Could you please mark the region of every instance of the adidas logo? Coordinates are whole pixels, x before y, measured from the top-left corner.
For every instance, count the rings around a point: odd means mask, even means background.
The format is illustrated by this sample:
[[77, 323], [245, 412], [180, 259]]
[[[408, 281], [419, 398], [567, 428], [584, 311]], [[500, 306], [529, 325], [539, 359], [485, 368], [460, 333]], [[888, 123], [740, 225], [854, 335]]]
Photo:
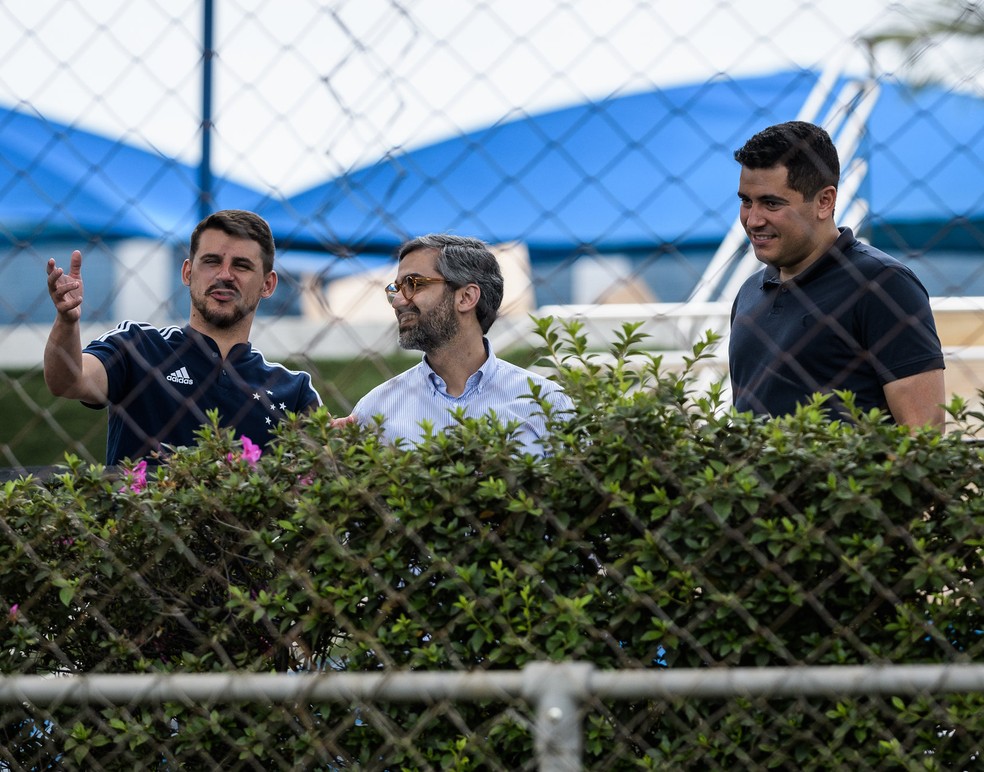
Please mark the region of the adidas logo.
[[181, 367], [167, 376], [166, 380], [179, 384], [190, 385], [194, 384], [193, 380], [185, 367]]

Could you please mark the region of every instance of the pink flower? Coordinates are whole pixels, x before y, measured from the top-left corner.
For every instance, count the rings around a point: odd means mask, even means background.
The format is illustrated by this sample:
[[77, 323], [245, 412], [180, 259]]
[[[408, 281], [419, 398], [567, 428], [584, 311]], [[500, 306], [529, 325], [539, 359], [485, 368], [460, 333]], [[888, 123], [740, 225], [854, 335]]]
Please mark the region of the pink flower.
[[262, 454], [260, 446], [254, 443], [247, 437], [244, 436], [242, 437], [243, 451], [243, 457], [251, 466], [255, 466]]
[[131, 469], [125, 471], [127, 477], [128, 483], [126, 483], [120, 488], [120, 492], [124, 492], [128, 490], [134, 493], [139, 493], [146, 487], [147, 467], [147, 460], [141, 460]]
[[254, 467], [262, 454], [262, 450], [260, 446], [244, 435], [242, 441], [243, 450], [241, 454], [235, 453], [231, 453], [227, 454], [227, 461], [231, 463], [241, 459], [245, 460], [251, 467]]
[[303, 487], [307, 487], [313, 484], [314, 480], [314, 474], [309, 472], [309, 473], [303, 476], [299, 477], [297, 481], [299, 486]]
[[9, 607], [8, 616], [10, 620], [16, 619], [19, 609], [19, 604], [16, 603]]

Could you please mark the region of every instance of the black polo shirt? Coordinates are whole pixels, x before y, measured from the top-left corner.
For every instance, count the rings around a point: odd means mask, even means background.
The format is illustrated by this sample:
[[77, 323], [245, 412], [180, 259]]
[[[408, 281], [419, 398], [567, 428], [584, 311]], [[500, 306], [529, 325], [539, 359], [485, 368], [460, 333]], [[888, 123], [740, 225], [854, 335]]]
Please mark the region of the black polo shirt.
[[248, 343], [235, 345], [224, 361], [214, 340], [188, 327], [157, 328], [133, 322], [125, 322], [88, 345], [84, 351], [98, 357], [107, 371], [109, 386], [109, 419], [106, 464], [116, 464], [125, 458], [138, 459], [165, 444], [173, 447], [196, 445], [195, 431], [208, 422], [206, 411], [217, 408], [222, 426], [235, 426], [236, 437], [246, 436], [259, 445], [267, 444], [274, 426], [284, 417], [286, 411], [299, 412], [322, 404], [308, 373], [291, 371], [281, 365], [269, 362]]
[[[779, 282], [779, 270], [768, 266], [748, 279], [740, 289], [732, 308], [729, 359], [735, 408], [773, 416], [792, 413], [815, 392], [826, 393], [842, 389], [854, 392], [861, 409], [888, 408], [882, 385], [897, 379], [945, 367], [926, 289], [909, 268], [888, 255], [856, 240], [851, 230], [844, 228], [832, 248], [809, 268], [786, 282]], [[841, 411], [834, 397], [828, 403], [836, 413]]]

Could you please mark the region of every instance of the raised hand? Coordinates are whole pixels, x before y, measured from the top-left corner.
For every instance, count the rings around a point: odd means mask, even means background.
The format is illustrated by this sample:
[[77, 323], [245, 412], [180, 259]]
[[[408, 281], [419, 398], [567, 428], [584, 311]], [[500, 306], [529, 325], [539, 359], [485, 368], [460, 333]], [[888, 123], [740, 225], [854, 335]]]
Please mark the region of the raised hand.
[[82, 254], [78, 249], [71, 253], [69, 271], [66, 275], [63, 269], [57, 266], [54, 259], [49, 259], [47, 266], [47, 279], [49, 294], [58, 313], [64, 320], [73, 322], [80, 320], [84, 292], [81, 274]]

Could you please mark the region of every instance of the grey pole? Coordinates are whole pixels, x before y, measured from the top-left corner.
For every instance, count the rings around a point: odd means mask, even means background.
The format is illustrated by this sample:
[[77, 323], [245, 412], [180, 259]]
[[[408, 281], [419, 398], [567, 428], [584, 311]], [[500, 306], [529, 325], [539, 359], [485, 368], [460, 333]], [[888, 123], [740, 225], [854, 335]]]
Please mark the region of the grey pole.
[[199, 220], [203, 219], [213, 212], [214, 206], [214, 189], [211, 167], [211, 139], [213, 122], [212, 105], [213, 96], [214, 20], [214, 0], [205, 0], [203, 5], [202, 83], [201, 157], [199, 167], [199, 194], [198, 198]]
[[542, 772], [580, 772], [582, 759], [582, 734], [581, 727], [584, 701], [590, 693], [589, 682], [594, 669], [589, 663], [552, 663], [538, 662], [527, 665], [524, 669], [523, 697], [535, 707], [535, 746], [538, 768]]

